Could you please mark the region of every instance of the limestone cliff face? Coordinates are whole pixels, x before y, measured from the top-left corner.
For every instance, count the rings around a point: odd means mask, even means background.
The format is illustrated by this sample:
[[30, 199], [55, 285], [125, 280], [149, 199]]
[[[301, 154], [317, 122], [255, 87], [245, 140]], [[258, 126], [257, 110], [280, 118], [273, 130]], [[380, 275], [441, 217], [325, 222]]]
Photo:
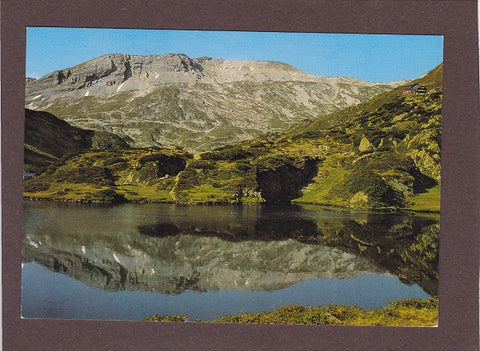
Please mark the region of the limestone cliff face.
[[132, 138], [138, 146], [152, 146], [160, 144], [169, 147], [180, 145], [189, 149], [207, 150], [224, 144], [253, 138], [265, 132], [281, 130], [303, 119], [314, 118], [366, 100], [399, 84], [375, 84], [352, 78], [314, 76], [284, 63], [264, 61], [233, 61], [203, 57], [194, 59], [182, 54], [142, 56], [119, 54], [109, 54], [72, 67], [53, 72], [37, 80], [28, 80], [26, 87], [26, 106], [31, 109], [47, 111], [78, 127], [104, 130]]
[[[221, 84], [246, 81], [253, 82], [273, 81], [278, 82], [312, 82], [324, 84], [326, 88], [332, 88], [333, 85], [346, 84], [352, 85], [352, 93], [358, 93], [362, 87], [369, 87], [387, 85], [370, 83], [359, 79], [342, 77], [326, 77], [311, 75], [285, 63], [268, 61], [233, 61], [204, 57], [193, 59], [183, 54], [172, 54], [144, 56], [120, 54], [110, 54], [99, 57], [76, 66], [52, 72], [37, 80], [28, 78], [26, 101], [35, 105], [35, 100], [48, 99], [60, 96], [76, 97], [114, 94], [120, 91], [139, 90], [141, 94], [159, 84], [180, 83], [193, 84], [198, 82], [208, 84]], [[394, 83], [388, 86], [398, 85]]]
[[26, 101], [35, 105], [35, 100], [50, 99], [62, 96], [76, 97], [114, 94], [122, 90], [144, 90], [152, 87], [157, 83], [192, 83], [201, 78], [201, 67], [185, 55], [141, 56], [135, 56], [120, 54], [113, 54], [100, 57], [70, 68], [53, 72], [35, 81], [31, 81], [27, 88]]

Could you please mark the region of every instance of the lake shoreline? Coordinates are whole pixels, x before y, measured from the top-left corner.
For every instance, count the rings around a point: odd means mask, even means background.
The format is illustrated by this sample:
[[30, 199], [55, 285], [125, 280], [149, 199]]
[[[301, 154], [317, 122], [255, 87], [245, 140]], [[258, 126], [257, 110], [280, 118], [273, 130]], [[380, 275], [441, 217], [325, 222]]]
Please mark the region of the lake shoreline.
[[32, 201], [65, 203], [110, 205], [127, 204], [125, 203], [136, 204], [173, 204], [181, 206], [242, 206], [254, 204], [257, 205], [271, 206], [286, 205], [311, 205], [320, 207], [326, 209], [330, 209], [334, 211], [349, 212], [372, 213], [386, 213], [399, 214], [403, 213], [434, 214], [440, 214], [440, 210], [418, 210], [406, 208], [356, 208], [334, 205], [323, 203], [304, 202], [296, 201], [286, 204], [271, 204], [264, 202], [222, 202], [218, 201], [206, 202], [181, 202], [173, 200], [169, 201], [161, 200], [131, 200], [117, 201], [79, 198], [80, 199], [63, 199], [42, 197], [28, 196], [23, 195], [23, 201]]

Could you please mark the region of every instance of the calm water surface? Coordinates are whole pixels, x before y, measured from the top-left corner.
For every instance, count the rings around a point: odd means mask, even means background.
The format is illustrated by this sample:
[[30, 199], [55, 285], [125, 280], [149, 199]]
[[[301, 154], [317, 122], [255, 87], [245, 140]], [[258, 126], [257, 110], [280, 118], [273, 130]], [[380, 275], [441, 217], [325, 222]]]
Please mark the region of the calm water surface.
[[438, 244], [439, 216], [387, 215], [330, 211], [314, 206], [267, 207], [259, 205], [214, 207], [194, 206], [130, 204], [111, 206], [64, 204], [41, 202], [24, 202], [24, 224], [22, 284], [22, 316], [27, 318], [100, 319], [135, 320], [155, 314], [186, 314], [190, 318], [213, 319], [222, 315], [269, 310], [288, 304], [314, 305], [333, 304], [359, 305], [368, 308], [382, 307], [390, 300], [436, 295], [438, 283]]

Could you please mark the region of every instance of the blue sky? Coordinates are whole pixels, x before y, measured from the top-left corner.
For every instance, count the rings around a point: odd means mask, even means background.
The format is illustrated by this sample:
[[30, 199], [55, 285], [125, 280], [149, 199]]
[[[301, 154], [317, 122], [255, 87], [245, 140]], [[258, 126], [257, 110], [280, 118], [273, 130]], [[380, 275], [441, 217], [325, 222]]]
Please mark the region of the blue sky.
[[354, 77], [373, 82], [387, 82], [404, 79], [412, 79], [421, 76], [443, 61], [443, 36], [416, 35], [295, 33], [247, 32], [164, 30], [101, 29], [87, 28], [28, 27], [27, 31], [26, 60], [26, 76], [38, 78], [53, 71], [70, 67], [83, 62], [108, 53], [122, 53], [134, 55], [143, 55], [173, 53], [183, 53], [193, 58], [204, 56], [234, 60], [268, 60], [288, 63], [308, 73], [326, 76], [343, 76]]

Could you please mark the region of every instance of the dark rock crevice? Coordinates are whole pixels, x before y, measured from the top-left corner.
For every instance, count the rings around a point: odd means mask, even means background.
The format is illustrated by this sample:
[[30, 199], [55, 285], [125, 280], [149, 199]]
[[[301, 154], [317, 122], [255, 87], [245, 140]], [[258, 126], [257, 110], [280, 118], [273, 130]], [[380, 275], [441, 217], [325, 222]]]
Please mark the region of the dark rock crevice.
[[437, 185], [438, 183], [436, 180], [422, 173], [416, 166], [408, 170], [408, 172], [410, 175], [414, 177], [413, 186], [414, 192], [417, 193], [423, 193], [427, 191], [427, 189]]
[[126, 60], [123, 64], [124, 65], [123, 80], [122, 82], [124, 82], [131, 77], [132, 77], [132, 71], [130, 61]]
[[317, 173], [319, 160], [310, 158], [306, 158], [301, 165], [297, 166], [292, 160], [288, 160], [284, 163], [278, 164], [271, 168], [257, 168], [256, 179], [263, 198], [268, 203], [278, 204], [283, 203], [290, 203], [290, 201], [301, 196], [301, 189], [311, 182], [313, 178]]

